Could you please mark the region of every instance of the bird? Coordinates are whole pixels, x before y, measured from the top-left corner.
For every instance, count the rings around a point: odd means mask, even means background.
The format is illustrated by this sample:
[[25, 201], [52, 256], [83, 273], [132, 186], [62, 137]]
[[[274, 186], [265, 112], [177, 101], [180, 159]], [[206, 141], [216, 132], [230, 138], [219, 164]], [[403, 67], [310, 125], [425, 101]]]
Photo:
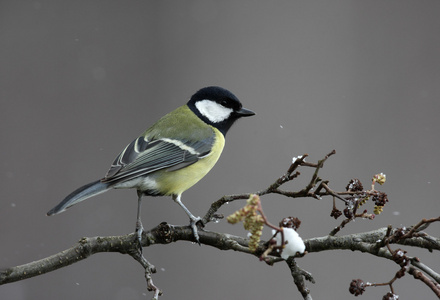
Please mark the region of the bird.
[[223, 150], [225, 143], [225, 136], [235, 121], [241, 118], [255, 115], [254, 111], [244, 108], [239, 100], [233, 93], [219, 86], [208, 86], [199, 90], [191, 97], [187, 103], [162, 117], [142, 134], [125, 147], [115, 159], [104, 177], [80, 187], [68, 195], [57, 205], [47, 212], [48, 216], [58, 214], [78, 203], [112, 189], [136, 189], [138, 200], [136, 226], [135, 231], [138, 245], [142, 253], [141, 240], [144, 229], [141, 220], [141, 204], [143, 196], [170, 196], [185, 212], [190, 220], [190, 225], [195, 241], [200, 244], [197, 224], [202, 218], [194, 216], [181, 200], [182, 193], [194, 185], [208, 173], [217, 162]]

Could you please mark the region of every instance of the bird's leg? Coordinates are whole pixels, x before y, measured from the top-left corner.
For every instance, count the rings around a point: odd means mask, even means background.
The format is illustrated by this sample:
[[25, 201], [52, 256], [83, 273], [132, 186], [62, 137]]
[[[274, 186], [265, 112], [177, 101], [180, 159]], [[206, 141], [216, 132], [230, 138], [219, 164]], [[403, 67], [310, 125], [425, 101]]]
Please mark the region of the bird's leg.
[[136, 238], [139, 246], [139, 250], [142, 255], [142, 243], [141, 245], [142, 238], [142, 234], [144, 230], [141, 220], [141, 212], [142, 196], [142, 192], [139, 192], [138, 190], [138, 201], [137, 216], [136, 227], [135, 231], [137, 235]]
[[197, 226], [197, 222], [201, 221], [201, 218], [199, 217], [195, 217], [186, 207], [181, 201], [181, 195], [173, 195], [173, 200], [183, 209], [190, 219], [190, 226], [192, 229], [194, 237], [197, 243], [200, 245], [199, 236]]

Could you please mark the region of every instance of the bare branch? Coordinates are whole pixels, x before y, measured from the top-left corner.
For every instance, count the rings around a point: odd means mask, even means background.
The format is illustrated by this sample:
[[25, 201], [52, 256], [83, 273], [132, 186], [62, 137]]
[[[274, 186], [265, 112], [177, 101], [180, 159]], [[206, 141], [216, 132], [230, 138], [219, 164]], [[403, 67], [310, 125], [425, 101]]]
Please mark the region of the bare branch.
[[[374, 219], [374, 214], [368, 213], [366, 209], [362, 212], [356, 212], [368, 199], [375, 203], [374, 213], [379, 215], [388, 199], [387, 194], [375, 190], [374, 183], [383, 184], [387, 176], [381, 173], [374, 176], [370, 190], [364, 190], [358, 179], [352, 179], [344, 192], [331, 189], [328, 180], [321, 179], [318, 175], [326, 160], [336, 152], [332, 151], [316, 163], [305, 162], [307, 154], [294, 158], [286, 173], [278, 178], [264, 190], [258, 191], [256, 195], [280, 194], [292, 198], [314, 198], [320, 200], [324, 197], [332, 197], [333, 207], [330, 216], [336, 219], [344, 214], [346, 218], [326, 236], [313, 238], [304, 241], [307, 253], [334, 250], [347, 250], [358, 251], [394, 261], [401, 267], [390, 281], [384, 283], [366, 284], [360, 279], [353, 280], [350, 287], [356, 295], [364, 293], [366, 287], [376, 285], [390, 285], [391, 294], [394, 294], [393, 283], [407, 272], [425, 284], [440, 298], [440, 274], [423, 264], [417, 257], [406, 256], [407, 252], [400, 249], [393, 250], [391, 245], [401, 245], [427, 249], [431, 251], [440, 250], [440, 239], [423, 232], [431, 223], [440, 222], [440, 217], [422, 220], [413, 226], [398, 228], [386, 227], [371, 231], [340, 236], [335, 235], [355, 218]], [[144, 267], [147, 289], [154, 292], [153, 299], [157, 299], [163, 292], [153, 283], [152, 276], [156, 271], [155, 267], [140, 254], [135, 233], [121, 236], [114, 236], [83, 238], [73, 247], [43, 259], [11, 268], [0, 270], [0, 285], [26, 279], [59, 269], [88, 258], [94, 254], [105, 252], [116, 252], [129, 255]], [[283, 261], [275, 247], [271, 248], [269, 240], [251, 244], [255, 251], [249, 249], [250, 239], [225, 233], [209, 232], [199, 228], [200, 243], [222, 250], [234, 250], [261, 258], [269, 265]], [[148, 247], [158, 244], [167, 244], [181, 240], [193, 241], [192, 229], [188, 226], [174, 226], [164, 222], [153, 228], [142, 233], [142, 247]], [[290, 269], [294, 283], [304, 299], [311, 299], [310, 291], [305, 284], [306, 280], [314, 282], [310, 273], [298, 267], [294, 258], [298, 258], [302, 255], [290, 256], [286, 261]], [[213, 203], [202, 220], [203, 224], [222, 218], [217, 212], [223, 205], [229, 202], [242, 199], [249, 199], [251, 192], [224, 196]], [[305, 187], [298, 191], [283, 190], [279, 187], [301, 176], [298, 167], [308, 167], [316, 169]], [[343, 213], [336, 207], [336, 200], [341, 200], [345, 206]], [[264, 216], [263, 220], [265, 224], [271, 224]]]
[[424, 274], [419, 270], [413, 267], [411, 267], [408, 272], [410, 274], [414, 276], [414, 278], [420, 280], [428, 286], [434, 293], [439, 299], [440, 297], [440, 284], [436, 283], [431, 280]]
[[310, 290], [306, 287], [305, 280], [307, 280], [313, 283], [315, 283], [315, 281], [310, 273], [306, 271], [299, 268], [293, 257], [290, 257], [286, 262], [289, 267], [294, 282], [302, 296], [305, 300], [312, 300], [312, 298], [310, 294]]

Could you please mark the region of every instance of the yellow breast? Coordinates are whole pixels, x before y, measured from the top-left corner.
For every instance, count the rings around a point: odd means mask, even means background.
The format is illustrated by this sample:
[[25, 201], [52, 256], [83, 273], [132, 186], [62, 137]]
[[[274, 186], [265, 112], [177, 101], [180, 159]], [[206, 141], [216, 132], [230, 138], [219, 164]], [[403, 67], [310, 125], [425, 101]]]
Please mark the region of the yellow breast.
[[158, 185], [157, 188], [163, 195], [179, 195], [191, 187], [204, 177], [212, 168], [218, 160], [224, 147], [225, 142], [223, 134], [216, 128], [212, 127], [215, 133], [215, 141], [212, 149], [210, 153], [195, 163], [184, 168], [174, 171], [161, 170], [157, 177], [157, 181]]

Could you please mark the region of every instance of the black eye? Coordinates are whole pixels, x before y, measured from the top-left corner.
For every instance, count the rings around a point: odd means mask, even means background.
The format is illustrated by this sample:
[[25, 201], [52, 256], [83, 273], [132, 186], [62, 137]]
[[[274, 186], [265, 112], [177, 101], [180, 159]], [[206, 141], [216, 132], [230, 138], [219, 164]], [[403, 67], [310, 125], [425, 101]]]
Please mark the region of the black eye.
[[228, 107], [228, 101], [224, 100], [221, 102], [222, 107], [223, 106]]

